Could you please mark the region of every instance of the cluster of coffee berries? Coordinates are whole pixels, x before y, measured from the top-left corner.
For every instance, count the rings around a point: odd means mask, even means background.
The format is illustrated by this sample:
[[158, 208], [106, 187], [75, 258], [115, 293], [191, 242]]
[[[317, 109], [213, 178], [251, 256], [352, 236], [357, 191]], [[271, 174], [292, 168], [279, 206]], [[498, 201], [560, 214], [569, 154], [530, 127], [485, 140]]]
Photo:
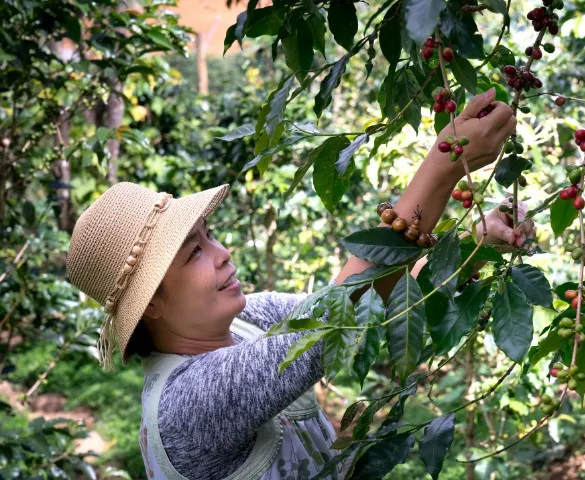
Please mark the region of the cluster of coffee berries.
[[558, 20], [559, 19], [558, 15], [547, 9], [546, 6], [552, 6], [552, 8], [562, 9], [564, 5], [562, 1], [558, 2], [553, 0], [542, 0], [545, 6], [536, 8], [532, 10], [527, 14], [527, 18], [532, 21], [532, 24], [535, 31], [538, 32], [548, 27], [549, 34], [557, 35], [559, 31]]
[[469, 144], [469, 139], [465, 136], [461, 136], [457, 139], [451, 136], [447, 136], [443, 141], [438, 144], [438, 150], [443, 153], [450, 153], [450, 159], [452, 162], [456, 161], [462, 155], [464, 151], [463, 147]]
[[478, 118], [480, 119], [488, 115], [495, 109], [495, 105], [493, 104], [489, 104], [489, 105], [482, 109], [479, 113], [477, 117]]
[[549, 372], [551, 376], [556, 377], [561, 384], [567, 383], [568, 389], [574, 390], [577, 386], [577, 381], [585, 381], [585, 373], [579, 371], [579, 367], [575, 365], [572, 366], [567, 369], [565, 369], [563, 364], [559, 362], [555, 362]]
[[580, 196], [580, 189], [579, 184], [581, 180], [582, 170], [582, 166], [569, 165], [565, 167], [568, 174], [569, 181], [571, 182], [571, 185], [561, 190], [559, 197], [563, 200], [573, 199], [573, 206], [578, 210], [582, 210], [585, 206], [585, 200], [581, 194]]
[[439, 113], [445, 111], [452, 113], [456, 111], [457, 105], [455, 101], [451, 99], [451, 95], [450, 91], [446, 88], [442, 87], [438, 87], [433, 90], [432, 94], [434, 101], [433, 110], [435, 113]]
[[570, 249], [570, 248], [566, 250], [569, 250], [571, 254], [571, 258], [576, 261], [580, 261], [583, 255], [583, 251], [581, 247], [577, 247]]
[[[568, 318], [564, 318], [559, 321], [558, 327], [559, 327], [557, 332], [560, 337], [564, 338], [568, 338], [578, 333], [582, 333], [585, 327], [582, 323], [576, 325], [573, 319]], [[578, 300], [578, 297], [577, 297], [571, 301], [571, 305], [573, 305], [573, 300]], [[576, 307], [576, 301], [575, 303], [575, 309]]]
[[491, 316], [493, 306], [492, 302], [489, 300], [487, 300], [479, 314], [478, 331], [484, 331]]
[[464, 291], [466, 287], [475, 283], [479, 281], [480, 277], [480, 273], [476, 272], [465, 282], [457, 287], [457, 291], [460, 292]]
[[[571, 304], [571, 308], [575, 309], [576, 310], [578, 306], [578, 291], [576, 290], [569, 289], [564, 292], [564, 298], [570, 302]], [[581, 296], [582, 300], [584, 298]]]
[[578, 129], [575, 133], [575, 141], [576, 143], [580, 148], [582, 152], [585, 152], [585, 129]]
[[484, 197], [479, 193], [473, 194], [467, 181], [462, 180], [457, 184], [457, 188], [453, 190], [451, 195], [453, 199], [461, 202], [464, 208], [471, 208], [474, 203], [480, 205], [484, 202]]
[[545, 394], [541, 398], [541, 402], [543, 406], [542, 409], [543, 413], [547, 414], [547, 415], [553, 412], [560, 407], [560, 402], [556, 400], [553, 400], [550, 396]]
[[[425, 60], [430, 60], [433, 56], [436, 48], [439, 47], [439, 43], [434, 40], [433, 38], [429, 37], [424, 43], [421, 52], [422, 55]], [[441, 50], [442, 58], [447, 62], [451, 62], [454, 57], [454, 53], [452, 49], [448, 47]]]
[[[541, 88], [543, 85], [542, 81], [531, 72], [523, 67], [516, 68], [514, 65], [507, 65], [502, 69], [505, 75], [509, 86], [519, 91], [523, 89], [528, 90], [531, 88]], [[539, 51], [542, 56], [542, 53], [539, 49], [535, 49], [533, 52]]]
[[417, 209], [410, 225], [407, 223], [406, 219], [399, 217], [397, 213], [389, 202], [382, 202], [377, 207], [377, 212], [383, 222], [391, 226], [392, 229], [397, 232], [404, 232], [404, 237], [408, 240], [413, 242], [416, 241], [417, 245], [422, 248], [428, 248], [433, 246], [438, 242], [438, 238], [435, 234], [421, 233], [420, 230], [420, 224], [422, 212]]

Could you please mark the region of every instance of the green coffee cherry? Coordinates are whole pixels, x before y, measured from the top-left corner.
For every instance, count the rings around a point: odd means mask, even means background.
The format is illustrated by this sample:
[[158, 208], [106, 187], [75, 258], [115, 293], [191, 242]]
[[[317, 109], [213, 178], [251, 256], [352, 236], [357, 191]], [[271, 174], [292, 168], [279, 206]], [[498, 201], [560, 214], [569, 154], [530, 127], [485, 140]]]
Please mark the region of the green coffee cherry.
[[453, 144], [455, 143], [455, 138], [452, 136], [449, 136], [445, 137], [444, 141], [448, 143]]
[[585, 381], [585, 373], [581, 372], [580, 372], [574, 377], [579, 381]]
[[563, 338], [569, 338], [575, 332], [571, 329], [562, 328], [558, 330], [558, 335]]
[[563, 318], [559, 323], [559, 327], [564, 328], [566, 328], [573, 327], [574, 323], [574, 321], [568, 318]]
[[585, 326], [582, 324], [578, 324], [580, 325], [576, 325], [574, 329], [576, 331], [574, 332], [580, 333], [584, 331], [585, 330]]
[[566, 172], [569, 173], [572, 171], [581, 168], [577, 165], [567, 165], [564, 167]]
[[570, 171], [568, 175], [570, 182], [574, 185], [575, 185], [579, 183], [581, 179], [581, 169], [577, 169]]
[[[526, 106], [523, 106], [518, 109], [524, 113], [530, 113], [531, 110], [530, 107]], [[522, 152], [517, 152], [520, 153]]]
[[552, 402], [552, 398], [548, 395], [543, 395], [541, 399], [542, 403], [546, 405], [550, 405]]
[[474, 203], [478, 204], [476, 205], [481, 205], [484, 201], [484, 196], [478, 193], [475, 193], [473, 196]]
[[467, 181], [463, 180], [462, 180], [458, 182], [457, 186], [460, 190], [465, 191], [465, 190], [469, 190], [469, 185]]
[[464, 146], [465, 146], [469, 144], [469, 139], [465, 136], [460, 136], [458, 140], [459, 145]]
[[543, 413], [544, 413], [547, 415], [553, 412], [555, 408], [554, 405], [544, 405], [542, 408]]
[[514, 144], [511, 142], [507, 142], [505, 146], [505, 153], [509, 154], [514, 152]]
[[552, 367], [558, 370], [560, 370], [564, 369], [564, 365], [560, 362], [555, 362]]
[[583, 253], [583, 250], [580, 248], [576, 248], [571, 252], [571, 256], [573, 260], [578, 260], [582, 257]]
[[562, 378], [558, 378], [558, 382], [562, 384], [564, 384], [568, 382], [569, 378], [568, 377], [564, 377]]
[[575, 366], [571, 366], [568, 371], [571, 376], [573, 376], [578, 373], [579, 369], [578, 366], [574, 365]]
[[569, 372], [566, 370], [561, 370], [557, 372], [557, 378], [560, 379], [568, 378], [569, 376]]
[[500, 211], [505, 213], [506, 212], [510, 211], [510, 208], [506, 205], [500, 205], [498, 208]]
[[571, 390], [575, 390], [577, 386], [577, 381], [574, 379], [570, 379], [568, 382], [568, 388]]

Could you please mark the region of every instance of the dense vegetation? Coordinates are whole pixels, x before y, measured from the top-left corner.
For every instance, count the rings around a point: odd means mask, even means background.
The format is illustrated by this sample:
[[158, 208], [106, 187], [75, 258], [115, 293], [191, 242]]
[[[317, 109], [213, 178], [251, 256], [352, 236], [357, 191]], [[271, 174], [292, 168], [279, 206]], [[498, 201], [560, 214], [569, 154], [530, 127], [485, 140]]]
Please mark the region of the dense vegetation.
[[[244, 51], [209, 61], [211, 94], [197, 93], [192, 61], [185, 57], [189, 33], [162, 2], [146, 2], [122, 9], [114, 2], [67, 2], [51, 0], [0, 3], [0, 359], [0, 376], [21, 394], [19, 401], [28, 406], [40, 393], [55, 392], [67, 397], [67, 408], [88, 406], [97, 420], [95, 429], [111, 443], [108, 452], [97, 458], [74, 451], [74, 440], [87, 432], [72, 422], [33, 420], [13, 403], [0, 403], [0, 478], [72, 478], [76, 475], [145, 478], [137, 438], [140, 415], [141, 370], [138, 362], [108, 375], [98, 369], [95, 346], [103, 313], [92, 300], [80, 295], [64, 278], [64, 258], [75, 217], [114, 181], [128, 180], [179, 195], [230, 182], [231, 195], [211, 219], [221, 241], [229, 247], [246, 292], [266, 290], [315, 292], [301, 310], [333, 308], [339, 312], [321, 332], [335, 354], [323, 360], [345, 405], [334, 416], [341, 420], [344, 452], [359, 451], [354, 478], [413, 478], [442, 474], [440, 478], [516, 478], [545, 469], [552, 460], [580, 453], [585, 420], [581, 406], [585, 383], [567, 369], [574, 364], [585, 373], [585, 349], [578, 343], [580, 319], [564, 292], [582, 288], [583, 223], [580, 210], [558, 196], [562, 188], [583, 183], [574, 134], [584, 123], [580, 92], [583, 82], [584, 2], [573, 2], [556, 9], [560, 33], [552, 35], [549, 26], [537, 33], [525, 15], [542, 4], [512, 5], [501, 0], [478, 2], [407, 0], [371, 3], [332, 0], [328, 2], [280, 0], [262, 9], [253, 1], [234, 5], [243, 12], [226, 35], [226, 48], [241, 41]], [[517, 136], [496, 169], [473, 173], [474, 188], [483, 190], [483, 211], [495, 207], [507, 193], [528, 203], [538, 227], [538, 249], [502, 255], [473, 235], [481, 210], [452, 201], [435, 231], [441, 240], [434, 249], [411, 248], [405, 256], [395, 255], [400, 236], [384, 237], [385, 249], [375, 262], [386, 265], [339, 288], [325, 287], [351, 253], [369, 257], [369, 244], [380, 240], [357, 233], [377, 225], [376, 205], [382, 201], [396, 202], [441, 129], [451, 121], [447, 113], [433, 113], [433, 89], [449, 88], [460, 112], [469, 96], [495, 86], [498, 99], [514, 104], [518, 117]], [[375, 275], [393, 274], [426, 253], [433, 260], [416, 280], [397, 285], [413, 294], [386, 307], [372, 288], [354, 308], [349, 297], [361, 281], [371, 285]], [[479, 280], [461, 293], [453, 289], [440, 290], [417, 305], [413, 303], [461, 272], [462, 265], [479, 243], [475, 254], [487, 262]], [[529, 65], [545, 86], [526, 92], [510, 83], [504, 67], [527, 65], [525, 48], [531, 44], [545, 53]], [[478, 290], [478, 300], [457, 311], [456, 334], [448, 335], [439, 328], [449, 319], [439, 300], [459, 308], [462, 296]], [[421, 335], [404, 340], [394, 329], [379, 326], [393, 316]], [[337, 327], [371, 325], [357, 343]], [[422, 44], [437, 28], [440, 42], [426, 61]], [[450, 84], [445, 85], [438, 59], [448, 44], [455, 58], [442, 66]], [[399, 342], [412, 354], [407, 362], [390, 346]], [[471, 464], [463, 464], [503, 449], [524, 437], [517, 446]], [[315, 324], [288, 321], [283, 328], [313, 328]], [[554, 363], [562, 363], [557, 381], [549, 375]], [[463, 230], [472, 234], [466, 242], [457, 241]], [[568, 179], [565, 166], [580, 173]], [[503, 340], [517, 338], [511, 348]], [[439, 453], [430, 462], [429, 449]], [[409, 307], [415, 315], [400, 314]]]

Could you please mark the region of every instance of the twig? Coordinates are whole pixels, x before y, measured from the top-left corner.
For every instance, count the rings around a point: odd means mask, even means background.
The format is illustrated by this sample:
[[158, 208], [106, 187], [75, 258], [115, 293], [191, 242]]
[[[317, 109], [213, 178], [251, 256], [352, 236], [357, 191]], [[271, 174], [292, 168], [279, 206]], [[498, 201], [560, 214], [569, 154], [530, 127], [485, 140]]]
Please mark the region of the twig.
[[[23, 245], [15, 257], [12, 262], [12, 265], [17, 265], [23, 255], [28, 248], [30, 244], [30, 240], [27, 240]], [[6, 279], [8, 275], [8, 271], [4, 271], [0, 277], [0, 283], [1, 283]]]

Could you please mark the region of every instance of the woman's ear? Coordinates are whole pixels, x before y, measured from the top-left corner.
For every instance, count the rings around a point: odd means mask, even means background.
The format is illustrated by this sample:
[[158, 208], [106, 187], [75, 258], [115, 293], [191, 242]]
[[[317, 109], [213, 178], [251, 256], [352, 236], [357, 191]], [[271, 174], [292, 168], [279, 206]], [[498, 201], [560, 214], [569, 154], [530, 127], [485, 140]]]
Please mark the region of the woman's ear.
[[151, 319], [156, 320], [160, 318], [161, 318], [162, 314], [157, 301], [153, 299], [148, 305], [144, 313], [144, 316]]

